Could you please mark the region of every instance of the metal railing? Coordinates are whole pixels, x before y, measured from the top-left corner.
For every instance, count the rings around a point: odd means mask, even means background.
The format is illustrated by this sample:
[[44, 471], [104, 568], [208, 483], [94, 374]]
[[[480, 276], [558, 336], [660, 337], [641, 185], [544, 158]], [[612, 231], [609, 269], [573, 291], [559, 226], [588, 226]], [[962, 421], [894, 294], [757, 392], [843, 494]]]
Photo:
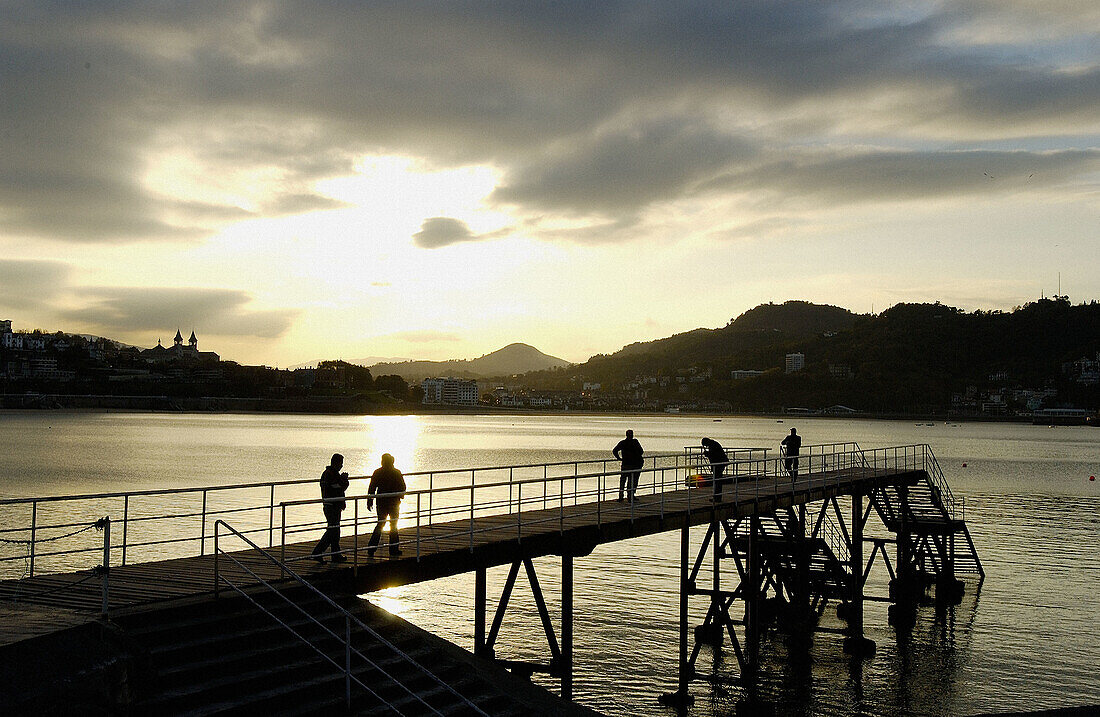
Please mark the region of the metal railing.
[[[101, 612], [104, 617], [109, 616], [111, 519], [108, 515], [89, 523], [63, 525], [69, 532], [45, 537], [36, 534], [36, 539], [0, 538], [0, 543], [27, 547], [28, 553], [24, 556], [8, 556], [8, 561], [24, 560], [26, 565], [23, 577], [31, 577], [35, 547], [37, 543], [50, 543], [78, 537], [95, 529], [103, 532], [102, 547], [102, 563], [89, 569], [86, 576], [75, 581], [30, 592], [25, 592], [19, 587], [7, 598], [14, 602], [25, 600], [33, 600], [72, 589], [98, 576], [101, 580]], [[87, 552], [83, 548], [74, 552]], [[15, 531], [6, 529], [7, 534]]]
[[[0, 524], [10, 526], [23, 522], [3, 513], [18, 509], [28, 511], [23, 527], [0, 528], [0, 538], [15, 534], [28, 542], [29, 555], [0, 555], [0, 568], [28, 558], [32, 575], [36, 558], [69, 558], [102, 549], [101, 545], [42, 551], [40, 536], [70, 526], [84, 525], [71, 513], [98, 511], [110, 500], [122, 505], [122, 521], [109, 548], [123, 565], [139, 556], [139, 561], [204, 554], [212, 538], [211, 521], [233, 519], [241, 533], [272, 548], [319, 535], [325, 529], [318, 498], [303, 497], [316, 489], [316, 480], [297, 480], [206, 487], [0, 500]], [[566, 507], [587, 504], [587, 509], [570, 511], [573, 516], [592, 516], [599, 526], [612, 510], [604, 502], [618, 494], [620, 471], [614, 458], [586, 460], [405, 473], [408, 484], [427, 486], [409, 491], [404, 498], [401, 521], [402, 547], [414, 546], [419, 558], [425, 540], [441, 540], [460, 531], [472, 549], [477, 532], [503, 529], [478, 527], [476, 518], [501, 513], [514, 514], [514, 537], [520, 540], [531, 531], [544, 531], [550, 522], [564, 530]], [[860, 450], [853, 442], [803, 446], [795, 490], [804, 491], [852, 480], [869, 471], [886, 469], [925, 470], [939, 482], [943, 478], [927, 444]], [[764, 448], [740, 448], [727, 450], [725, 500], [760, 499], [790, 492], [790, 482], [760, 480], [787, 476], [782, 457], [769, 457]], [[638, 494], [646, 502], [658, 501], [662, 517], [671, 494], [682, 491], [692, 475], [708, 476], [712, 467], [693, 446], [681, 453], [647, 455]], [[341, 527], [358, 534], [363, 527], [372, 528], [376, 520], [361, 504], [368, 496], [350, 494]], [[711, 500], [709, 490], [687, 492], [687, 505], [694, 509]], [[43, 517], [43, 508], [59, 508], [70, 520]], [[637, 504], [629, 503], [627, 516], [634, 518]], [[939, 489], [950, 505], [955, 505], [948, 490]], [[615, 520], [622, 517], [622, 508], [614, 507]], [[681, 494], [676, 509], [683, 508]]]
[[[662, 519], [673, 498], [675, 510], [691, 510], [715, 506], [713, 481], [694, 481], [696, 475], [713, 467], [709, 461], [699, 462], [689, 453], [689, 460], [642, 469], [637, 495], [642, 501], [610, 506], [606, 503], [618, 493], [619, 471], [483, 483], [469, 482], [459, 486], [383, 494], [345, 496], [351, 518], [341, 520], [341, 528], [349, 528], [353, 536], [380, 524], [360, 504], [381, 498], [404, 498], [397, 547], [410, 550], [418, 561], [427, 547], [460, 537], [472, 553], [480, 536], [491, 533], [502, 539], [522, 541], [525, 537], [553, 531], [564, 532], [566, 521], [580, 518], [599, 527], [609, 520], [635, 519], [639, 505], [656, 506]], [[830, 486], [844, 486], [875, 471], [921, 469], [927, 445], [902, 446], [865, 451], [848, 449], [854, 444], [840, 443], [814, 447], [801, 456], [799, 479], [790, 482], [783, 458], [743, 458], [718, 465], [725, 466], [721, 503], [775, 499], [794, 490], [801, 494]], [[282, 558], [288, 563], [309, 559], [310, 555], [286, 556], [286, 546], [325, 529], [325, 522], [316, 518], [325, 499], [292, 500], [280, 503]], [[478, 521], [481, 517], [495, 515], [515, 516], [509, 523]], [[353, 539], [349, 550], [353, 564], [360, 564], [359, 543]], [[701, 490], [684, 491], [684, 487], [701, 486]]]
[[[424, 708], [437, 715], [443, 714], [353, 644], [354, 630], [366, 633], [376, 643], [384, 646], [391, 654], [453, 696], [479, 715], [489, 716], [476, 705], [357, 617], [305, 580], [284, 563], [223, 520], [218, 518], [213, 527], [214, 587], [215, 597], [219, 596], [223, 584], [242, 596], [339, 670], [344, 675], [345, 703], [350, 710], [352, 699], [352, 684], [358, 687], [398, 714], [403, 714], [400, 709], [359, 678], [353, 658], [377, 672]], [[223, 549], [221, 539], [223, 528], [228, 536], [233, 536], [251, 550], [279, 568], [282, 575], [290, 577], [295, 585], [336, 612], [343, 619], [343, 634], [339, 634], [285, 593], [260, 576], [233, 553]], [[322, 647], [270, 610], [258, 600], [256, 594], [246, 589], [261, 585], [268, 590], [263, 594], [274, 594], [317, 629], [339, 644], [343, 658], [342, 664], [338, 662]], [[225, 561], [229, 561], [237, 569], [252, 579], [239, 584], [226, 575]]]
[[928, 477], [930, 487], [934, 496], [949, 519], [965, 521], [965, 501], [962, 497], [956, 498], [953, 494], [940, 467], [938, 461], [932, 451], [928, 450], [925, 455], [924, 469]]
[[[84, 555], [100, 551], [98, 543], [44, 550], [40, 547], [53, 532], [83, 526], [105, 514], [115, 515], [116, 530], [110, 548], [118, 565], [176, 557], [205, 554], [212, 539], [211, 524], [213, 520], [231, 518], [247, 525], [242, 532], [261, 537], [267, 532], [267, 547], [274, 547], [277, 530], [275, 517], [281, 503], [288, 495], [300, 497], [316, 488], [317, 479], [291, 479], [287, 480], [247, 482], [223, 485], [0, 499], [0, 531], [0, 543], [17, 543], [29, 545], [28, 554], [0, 554], [0, 577], [13, 577], [16, 562], [27, 560], [26, 576], [34, 577], [41, 562], [48, 561], [48, 572], [78, 569]], [[467, 475], [473, 482], [488, 474], [505, 474], [509, 476], [578, 474], [582, 467], [598, 466], [605, 472], [619, 461], [610, 458], [414, 472], [405, 473], [407, 478], [427, 480], [428, 490], [465, 481]], [[646, 465], [685, 460], [681, 453], [657, 453], [646, 457]], [[369, 476], [353, 476], [351, 480], [366, 480]]]

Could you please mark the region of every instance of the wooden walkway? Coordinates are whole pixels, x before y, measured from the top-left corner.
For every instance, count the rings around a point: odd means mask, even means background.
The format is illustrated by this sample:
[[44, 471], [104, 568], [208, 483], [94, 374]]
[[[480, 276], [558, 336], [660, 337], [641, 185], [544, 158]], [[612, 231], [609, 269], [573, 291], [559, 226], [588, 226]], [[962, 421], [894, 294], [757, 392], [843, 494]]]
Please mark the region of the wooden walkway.
[[[520, 558], [565, 554], [583, 557], [600, 544], [707, 523], [714, 518], [766, 514], [785, 507], [856, 492], [866, 494], [879, 485], [913, 482], [924, 477], [924, 471], [892, 469], [854, 469], [804, 475], [794, 484], [788, 478], [765, 477], [755, 481], [740, 475], [738, 486], [727, 486], [723, 502], [713, 503], [711, 489], [684, 489], [653, 495], [641, 495], [634, 504], [610, 500], [473, 518], [472, 546], [470, 518], [423, 526], [402, 526], [402, 556], [390, 557], [384, 541], [373, 558], [367, 558], [368, 527], [357, 536], [344, 535], [341, 542], [350, 561], [341, 565], [322, 564], [306, 559], [316, 540], [285, 545], [285, 557], [292, 569], [324, 590], [361, 593], [511, 563]], [[212, 599], [214, 584], [215, 557], [211, 554], [112, 567], [109, 576], [109, 605], [112, 612], [155, 608], [179, 601]], [[0, 582], [0, 600], [87, 612], [91, 618], [102, 610], [102, 578], [86, 573], [44, 574], [23, 580]], [[234, 552], [232, 556], [265, 580], [277, 583], [284, 578], [278, 566], [254, 550]], [[243, 576], [242, 570], [222, 555], [220, 569], [236, 581]], [[283, 548], [276, 546], [268, 552], [278, 558]], [[236, 539], [227, 535], [225, 545], [234, 545]]]

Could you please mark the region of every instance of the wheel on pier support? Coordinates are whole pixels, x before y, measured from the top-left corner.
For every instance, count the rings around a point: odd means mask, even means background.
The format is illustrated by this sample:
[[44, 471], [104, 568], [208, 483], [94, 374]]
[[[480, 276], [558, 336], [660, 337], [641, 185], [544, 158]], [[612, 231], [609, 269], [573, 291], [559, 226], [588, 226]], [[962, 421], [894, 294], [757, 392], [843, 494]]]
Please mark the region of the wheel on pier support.
[[965, 592], [965, 583], [947, 574], [943, 574], [936, 579], [935, 600], [938, 605], [959, 605]]
[[843, 648], [846, 654], [856, 657], [864, 658], [874, 656], [876, 649], [876, 643], [871, 639], [864, 637], [857, 637], [849, 636], [844, 639]]
[[662, 693], [658, 698], [658, 702], [663, 705], [669, 707], [679, 710], [683, 710], [693, 705], [695, 701], [693, 695], [685, 691]]
[[725, 632], [722, 625], [714, 623], [698, 625], [694, 628], [694, 635], [696, 642], [714, 647], [721, 647], [724, 641]]
[[888, 606], [888, 620], [889, 624], [899, 630], [909, 630], [914, 627], [916, 620], [916, 611], [915, 606], [911, 603], [908, 604], [899, 603]]

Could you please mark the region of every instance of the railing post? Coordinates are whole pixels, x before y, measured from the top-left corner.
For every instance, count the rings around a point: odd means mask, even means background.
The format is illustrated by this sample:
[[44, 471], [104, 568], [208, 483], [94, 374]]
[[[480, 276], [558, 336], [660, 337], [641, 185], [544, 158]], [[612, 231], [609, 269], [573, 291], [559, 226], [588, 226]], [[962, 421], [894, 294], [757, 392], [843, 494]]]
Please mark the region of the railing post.
[[204, 488], [202, 492], [202, 508], [200, 548], [200, 556], [205, 554], [205, 531], [207, 502], [207, 490]]
[[220, 592], [220, 578], [219, 551], [219, 523], [216, 521], [214, 528], [214, 596], [216, 600], [219, 596]]
[[286, 578], [286, 573], [285, 569], [286, 561], [285, 553], [286, 545], [286, 503], [281, 503], [281, 534], [280, 557], [280, 576]]
[[110, 545], [111, 547], [110, 531], [111, 521], [109, 516], [104, 516], [104, 523], [103, 569], [102, 594], [102, 615], [106, 618], [109, 612], [109, 583], [110, 561]]
[[270, 489], [269, 514], [269, 548], [273, 547], [274, 525], [274, 508], [275, 484], [272, 482]]
[[359, 523], [359, 499], [357, 496], [353, 501], [354, 505], [353, 532], [352, 536], [353, 548], [353, 575], [357, 575], [358, 565], [358, 547], [359, 543], [358, 539]]
[[37, 500], [32, 503], [32, 517], [30, 531], [29, 562], [29, 577], [34, 577], [36, 537], [37, 509]]
[[[523, 482], [517, 484], [517, 497], [518, 495], [517, 504], [517, 509], [516, 513], [517, 519], [517, 542], [520, 542], [522, 538], [522, 488]], [[472, 542], [472, 532], [471, 534], [471, 544]], [[472, 521], [471, 523], [471, 531], [472, 529]]]
[[473, 471], [471, 471], [470, 497], [469, 542], [469, 547], [471, 554], [474, 549], [474, 502], [475, 498], [474, 479]]
[[128, 525], [128, 514], [129, 494], [124, 495], [124, 510], [122, 532], [122, 540], [121, 563], [124, 566], [127, 562], [127, 547]]
[[418, 492], [416, 495], [416, 545], [415, 554], [417, 562], [420, 562], [421, 552], [421, 501], [422, 493]]

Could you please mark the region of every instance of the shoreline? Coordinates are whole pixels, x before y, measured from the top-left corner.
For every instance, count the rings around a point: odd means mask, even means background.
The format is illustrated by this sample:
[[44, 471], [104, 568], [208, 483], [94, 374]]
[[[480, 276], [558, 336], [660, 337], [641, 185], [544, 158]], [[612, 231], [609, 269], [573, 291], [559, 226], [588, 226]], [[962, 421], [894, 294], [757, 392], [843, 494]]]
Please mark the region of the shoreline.
[[873, 413], [831, 414], [764, 412], [744, 412], [722, 413], [697, 412], [564, 410], [556, 409], [507, 408], [485, 406], [439, 406], [403, 403], [385, 404], [336, 398], [306, 401], [274, 399], [209, 399], [210, 404], [195, 406], [195, 399], [181, 399], [162, 402], [163, 397], [147, 397], [154, 401], [102, 401], [100, 397], [85, 397], [97, 400], [84, 402], [92, 405], [64, 405], [60, 403], [17, 406], [0, 404], [0, 414], [45, 413], [99, 414], [104, 413], [144, 413], [194, 415], [261, 415], [265, 414], [302, 415], [399, 415], [580, 416], [612, 416], [658, 418], [709, 418], [719, 422], [724, 419], [773, 419], [780, 423], [805, 420], [846, 419], [885, 421], [912, 421], [936, 424], [989, 423], [1016, 423], [1036, 425], [1029, 416], [994, 416], [939, 414]]

